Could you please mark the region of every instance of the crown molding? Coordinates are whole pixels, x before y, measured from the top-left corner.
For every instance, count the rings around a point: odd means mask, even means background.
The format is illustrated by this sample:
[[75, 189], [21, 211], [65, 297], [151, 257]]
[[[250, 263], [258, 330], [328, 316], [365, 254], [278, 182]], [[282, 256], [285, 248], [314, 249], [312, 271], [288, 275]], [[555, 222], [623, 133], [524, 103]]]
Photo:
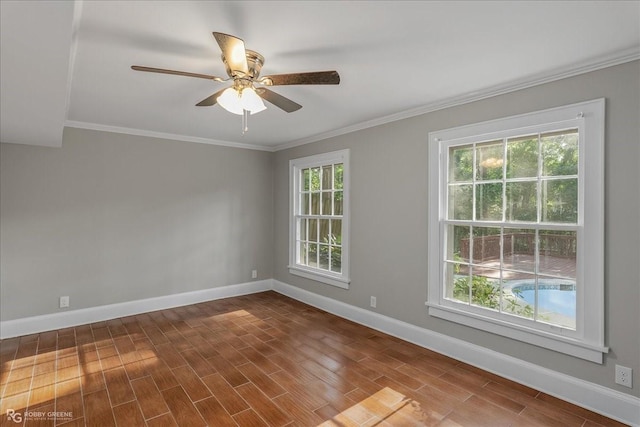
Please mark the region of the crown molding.
[[168, 133], [132, 128], [105, 125], [94, 123], [68, 120], [64, 122], [65, 127], [92, 130], [132, 135], [171, 140], [200, 143], [205, 144], [245, 149], [272, 152], [276, 150], [272, 147], [226, 141]]
[[101, 124], [69, 120], [65, 121], [65, 127], [94, 130], [117, 133], [206, 144], [270, 152], [276, 152], [358, 131], [452, 107], [469, 103], [493, 97], [583, 74], [622, 64], [640, 59], [640, 47], [635, 47], [570, 66], [558, 68], [550, 72], [536, 74], [525, 78], [471, 92], [458, 96], [440, 100], [418, 107], [319, 134], [273, 146], [265, 146], [168, 133], [132, 128], [105, 125]]
[[634, 47], [581, 63], [530, 76], [503, 84], [489, 87], [484, 89], [437, 101], [418, 107], [345, 127], [305, 138], [285, 143], [275, 146], [273, 151], [279, 151], [323, 140], [396, 121], [413, 117], [440, 110], [532, 87], [606, 68], [640, 59], [640, 47]]

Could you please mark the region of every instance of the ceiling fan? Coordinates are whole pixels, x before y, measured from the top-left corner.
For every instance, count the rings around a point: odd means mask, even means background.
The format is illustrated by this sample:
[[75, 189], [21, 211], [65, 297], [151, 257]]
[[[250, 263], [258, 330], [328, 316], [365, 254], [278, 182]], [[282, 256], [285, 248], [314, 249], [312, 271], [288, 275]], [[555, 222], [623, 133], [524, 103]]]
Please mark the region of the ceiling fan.
[[295, 85], [308, 85], [331, 84], [336, 85], [340, 83], [340, 77], [337, 71], [323, 71], [272, 75], [260, 77], [260, 72], [265, 61], [263, 56], [254, 51], [246, 49], [243, 40], [234, 36], [217, 32], [212, 32], [222, 52], [222, 60], [226, 67], [228, 78], [223, 78], [211, 75], [133, 65], [132, 70], [185, 76], [206, 79], [220, 82], [233, 81], [232, 86], [220, 90], [200, 102], [195, 106], [211, 106], [217, 103], [229, 112], [243, 116], [243, 134], [247, 129], [247, 119], [249, 114], [254, 114], [266, 109], [263, 99], [289, 113], [299, 110], [303, 106], [271, 90], [264, 86]]

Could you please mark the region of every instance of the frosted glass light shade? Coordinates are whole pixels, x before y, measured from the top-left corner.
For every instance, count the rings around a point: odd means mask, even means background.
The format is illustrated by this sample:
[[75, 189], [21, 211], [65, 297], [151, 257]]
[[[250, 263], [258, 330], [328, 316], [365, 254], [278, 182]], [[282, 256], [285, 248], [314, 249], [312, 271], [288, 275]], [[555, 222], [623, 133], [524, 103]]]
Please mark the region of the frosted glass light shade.
[[253, 114], [257, 113], [266, 109], [263, 101], [251, 86], [243, 89], [240, 99], [243, 108], [249, 111]]
[[223, 92], [217, 99], [217, 103], [226, 110], [234, 114], [241, 115], [243, 114], [243, 110], [248, 110], [252, 115], [266, 109], [263, 101], [257, 94], [253, 88], [249, 87], [244, 88], [241, 92], [232, 87], [230, 87]]
[[243, 109], [240, 101], [239, 92], [237, 92], [235, 88], [231, 87], [223, 92], [217, 99], [217, 103], [221, 106], [226, 110], [234, 114], [241, 115], [243, 114]]

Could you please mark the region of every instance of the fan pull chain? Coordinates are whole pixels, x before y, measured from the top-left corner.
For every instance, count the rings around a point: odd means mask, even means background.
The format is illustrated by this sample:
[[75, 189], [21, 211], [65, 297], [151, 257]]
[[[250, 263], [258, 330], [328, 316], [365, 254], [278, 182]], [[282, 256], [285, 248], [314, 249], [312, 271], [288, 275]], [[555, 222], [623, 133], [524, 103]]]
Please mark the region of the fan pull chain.
[[243, 110], [242, 129], [242, 134], [244, 135], [248, 130], [248, 121], [249, 111], [245, 109], [246, 110]]

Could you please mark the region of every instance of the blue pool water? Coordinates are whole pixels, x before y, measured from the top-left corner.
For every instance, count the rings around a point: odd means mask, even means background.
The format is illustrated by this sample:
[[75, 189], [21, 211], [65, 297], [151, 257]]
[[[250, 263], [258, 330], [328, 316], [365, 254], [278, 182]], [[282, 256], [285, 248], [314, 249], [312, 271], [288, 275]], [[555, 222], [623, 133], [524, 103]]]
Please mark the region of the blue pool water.
[[[539, 285], [538, 294], [538, 305], [541, 311], [548, 311], [572, 317], [576, 315], [576, 292], [574, 286], [565, 287], [564, 290], [563, 287]], [[517, 286], [513, 289], [520, 289], [520, 298], [533, 306], [535, 303], [535, 289], [531, 286]]]

